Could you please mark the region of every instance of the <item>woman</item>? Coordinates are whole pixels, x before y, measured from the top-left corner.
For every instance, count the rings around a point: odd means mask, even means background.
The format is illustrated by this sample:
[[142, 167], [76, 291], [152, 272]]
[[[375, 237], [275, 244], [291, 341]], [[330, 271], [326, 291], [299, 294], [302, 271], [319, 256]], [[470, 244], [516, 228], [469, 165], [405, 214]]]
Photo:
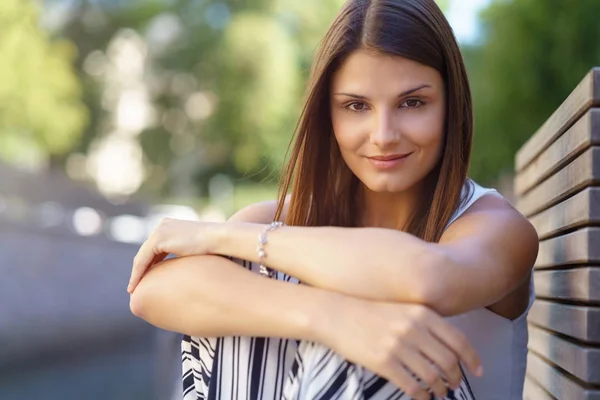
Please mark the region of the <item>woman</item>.
[[[471, 94], [462, 59], [449, 25], [433, 0], [348, 0], [322, 41], [313, 66], [306, 101], [278, 201], [256, 204], [243, 209], [224, 224], [164, 220], [143, 245], [135, 260], [129, 287], [132, 313], [157, 326], [183, 333], [184, 399], [426, 399], [432, 396], [462, 399], [521, 399], [525, 369], [527, 336], [526, 315], [532, 301], [531, 270], [537, 255], [538, 238], [532, 226], [494, 190], [482, 188], [467, 178], [472, 132]], [[168, 253], [180, 257], [163, 261]]]

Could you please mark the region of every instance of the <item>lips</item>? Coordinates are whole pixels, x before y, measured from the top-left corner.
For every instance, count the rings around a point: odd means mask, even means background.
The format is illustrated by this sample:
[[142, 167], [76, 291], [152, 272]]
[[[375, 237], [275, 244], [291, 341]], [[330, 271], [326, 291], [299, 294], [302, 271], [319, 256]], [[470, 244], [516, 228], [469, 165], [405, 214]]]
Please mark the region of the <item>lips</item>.
[[385, 155], [369, 157], [367, 158], [377, 161], [391, 161], [403, 158], [411, 154], [412, 153], [408, 153], [404, 154], [399, 154]]
[[373, 167], [379, 170], [389, 170], [394, 169], [402, 165], [405, 161], [412, 153], [408, 153], [406, 154], [400, 154], [380, 155], [367, 158]]

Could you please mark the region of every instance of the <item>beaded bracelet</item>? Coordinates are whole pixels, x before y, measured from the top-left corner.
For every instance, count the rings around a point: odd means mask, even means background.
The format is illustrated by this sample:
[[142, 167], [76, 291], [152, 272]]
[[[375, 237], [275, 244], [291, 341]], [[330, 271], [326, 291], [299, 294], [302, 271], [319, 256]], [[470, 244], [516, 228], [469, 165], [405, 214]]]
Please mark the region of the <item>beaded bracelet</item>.
[[270, 225], [266, 226], [262, 233], [261, 233], [259, 237], [257, 251], [259, 262], [259, 271], [261, 275], [271, 278], [275, 275], [275, 271], [269, 268], [264, 265], [264, 259], [267, 255], [263, 246], [267, 244], [267, 233], [283, 226], [283, 222], [279, 221], [273, 221]]

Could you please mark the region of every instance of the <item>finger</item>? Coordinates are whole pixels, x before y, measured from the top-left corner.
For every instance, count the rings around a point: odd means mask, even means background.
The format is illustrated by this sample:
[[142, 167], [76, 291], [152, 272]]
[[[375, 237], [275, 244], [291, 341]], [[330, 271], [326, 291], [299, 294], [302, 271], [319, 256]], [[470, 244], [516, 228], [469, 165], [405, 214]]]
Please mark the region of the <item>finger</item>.
[[143, 243], [134, 259], [131, 276], [129, 282], [127, 290], [130, 293], [132, 293], [150, 264], [155, 255], [154, 252], [153, 246], [150, 240], [148, 240]]
[[165, 260], [165, 258], [170, 254], [168, 253], [161, 252], [161, 253], [156, 254], [146, 269], [146, 270], [140, 279], [140, 282], [146, 274], [155, 266]]
[[427, 392], [405, 367], [400, 361], [390, 361], [384, 370], [382, 375], [389, 381], [398, 387], [413, 399], [416, 400], [429, 400], [431, 396]]
[[137, 280], [134, 285], [130, 283], [128, 287], [128, 292], [129, 290], [131, 294], [132, 293], [134, 292], [137, 286], [149, 271], [162, 262], [169, 254], [170, 253], [166, 253], [162, 253], [156, 254], [152, 260], [147, 266], [142, 273], [142, 274]]
[[171, 253], [161, 252], [157, 254], [156, 253], [150, 264], [150, 266], [153, 266], [165, 260], [165, 258]]
[[427, 331], [424, 331], [421, 336], [420, 336], [416, 345], [419, 351], [423, 354], [439, 369], [449, 386], [454, 389], [460, 385], [462, 378], [462, 373], [459, 364], [458, 357], [444, 344], [439, 339], [435, 337]]
[[431, 333], [438, 338], [450, 349], [451, 349], [464, 364], [474, 375], [479, 377], [483, 375], [483, 368], [479, 356], [466, 337], [457, 329], [441, 318], [438, 320], [434, 320], [429, 324]]
[[447, 388], [440, 373], [430, 361], [424, 357], [419, 350], [409, 346], [404, 346], [398, 350], [397, 356], [401, 361], [425, 386], [433, 391], [436, 396], [443, 397], [447, 395]]

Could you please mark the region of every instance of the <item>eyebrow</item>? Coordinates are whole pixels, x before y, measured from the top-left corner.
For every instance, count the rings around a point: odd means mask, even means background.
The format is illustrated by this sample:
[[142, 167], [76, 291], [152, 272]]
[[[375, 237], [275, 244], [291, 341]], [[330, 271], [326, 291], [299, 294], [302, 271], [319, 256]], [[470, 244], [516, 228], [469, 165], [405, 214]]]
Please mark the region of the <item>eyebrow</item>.
[[[418, 91], [424, 88], [431, 88], [433, 87], [429, 84], [422, 84], [416, 87], [405, 91], [399, 94], [398, 97], [403, 97], [409, 95]], [[336, 92], [338, 93], [334, 93], [334, 95], [341, 95], [355, 98], [363, 100], [368, 98], [365, 96], [350, 93], [340, 92]]]

